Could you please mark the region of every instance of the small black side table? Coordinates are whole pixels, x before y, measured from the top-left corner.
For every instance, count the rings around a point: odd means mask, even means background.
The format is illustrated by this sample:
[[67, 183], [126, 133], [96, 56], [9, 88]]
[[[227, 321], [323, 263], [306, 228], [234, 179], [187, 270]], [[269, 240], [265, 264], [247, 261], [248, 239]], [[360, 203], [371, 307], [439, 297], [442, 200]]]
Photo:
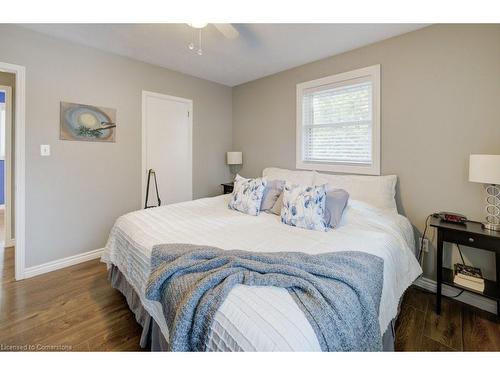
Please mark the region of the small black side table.
[[233, 182], [228, 182], [230, 183], [224, 183], [220, 185], [223, 186], [223, 194], [228, 194], [233, 192], [234, 184]]
[[[482, 224], [477, 222], [468, 222], [464, 224], [455, 224], [442, 221], [438, 218], [432, 217], [430, 223], [431, 226], [437, 228], [437, 268], [436, 266], [437, 278], [436, 313], [440, 315], [441, 309], [442, 283], [450, 286], [489, 298], [497, 301], [497, 316], [500, 316], [500, 232], [487, 230], [483, 229]], [[454, 271], [447, 268], [443, 268], [443, 242], [448, 242], [480, 249], [491, 251], [495, 253], [496, 272], [496, 282], [485, 279], [485, 288], [483, 292], [479, 292], [454, 283]]]

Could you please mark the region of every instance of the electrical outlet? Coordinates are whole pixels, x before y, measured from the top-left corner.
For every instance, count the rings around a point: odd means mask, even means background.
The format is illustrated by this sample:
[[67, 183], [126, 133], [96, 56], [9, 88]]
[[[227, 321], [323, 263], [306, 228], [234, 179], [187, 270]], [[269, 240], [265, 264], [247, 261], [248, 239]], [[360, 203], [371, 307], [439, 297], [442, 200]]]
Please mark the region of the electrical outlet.
[[420, 245], [422, 249], [423, 252], [428, 253], [429, 251], [429, 240], [426, 238], [424, 238], [420, 237]]

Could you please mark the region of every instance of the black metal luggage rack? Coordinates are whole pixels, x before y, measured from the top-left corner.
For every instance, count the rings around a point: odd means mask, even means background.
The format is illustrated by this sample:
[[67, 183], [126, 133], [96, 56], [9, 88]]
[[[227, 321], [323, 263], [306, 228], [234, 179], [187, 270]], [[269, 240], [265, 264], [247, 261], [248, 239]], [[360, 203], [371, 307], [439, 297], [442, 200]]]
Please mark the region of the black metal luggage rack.
[[[153, 169], [149, 169], [148, 174], [147, 180], [146, 193], [144, 209], [152, 208], [154, 207], [161, 206], [161, 200], [159, 195], [157, 182], [156, 175], [155, 171]], [[156, 194], [158, 203], [157, 206], [151, 205], [153, 206], [148, 206], [148, 202], [150, 183], [151, 177], [153, 174], [154, 179]]]

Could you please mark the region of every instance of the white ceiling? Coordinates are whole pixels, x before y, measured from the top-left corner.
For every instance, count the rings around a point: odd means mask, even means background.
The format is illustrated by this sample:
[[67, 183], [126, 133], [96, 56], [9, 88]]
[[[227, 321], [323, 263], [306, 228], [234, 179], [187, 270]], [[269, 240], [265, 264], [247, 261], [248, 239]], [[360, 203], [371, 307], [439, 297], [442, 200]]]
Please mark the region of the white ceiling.
[[313, 61], [337, 54], [427, 26], [423, 24], [233, 24], [241, 34], [234, 40], [226, 39], [211, 23], [203, 30], [203, 55], [199, 56], [187, 48], [193, 37], [193, 29], [185, 24], [25, 24], [21, 26], [50, 35], [153, 64], [230, 86], [234, 86]]

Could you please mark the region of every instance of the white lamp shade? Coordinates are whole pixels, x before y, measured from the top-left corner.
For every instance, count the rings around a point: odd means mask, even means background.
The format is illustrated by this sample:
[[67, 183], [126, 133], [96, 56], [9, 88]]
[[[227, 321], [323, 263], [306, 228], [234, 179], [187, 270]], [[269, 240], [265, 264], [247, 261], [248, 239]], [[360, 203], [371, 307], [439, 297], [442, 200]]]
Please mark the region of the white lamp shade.
[[242, 152], [227, 152], [227, 164], [230, 165], [241, 165], [242, 163]]
[[500, 155], [490, 155], [474, 154], [470, 155], [469, 168], [469, 181], [474, 182], [490, 184], [500, 184]]

